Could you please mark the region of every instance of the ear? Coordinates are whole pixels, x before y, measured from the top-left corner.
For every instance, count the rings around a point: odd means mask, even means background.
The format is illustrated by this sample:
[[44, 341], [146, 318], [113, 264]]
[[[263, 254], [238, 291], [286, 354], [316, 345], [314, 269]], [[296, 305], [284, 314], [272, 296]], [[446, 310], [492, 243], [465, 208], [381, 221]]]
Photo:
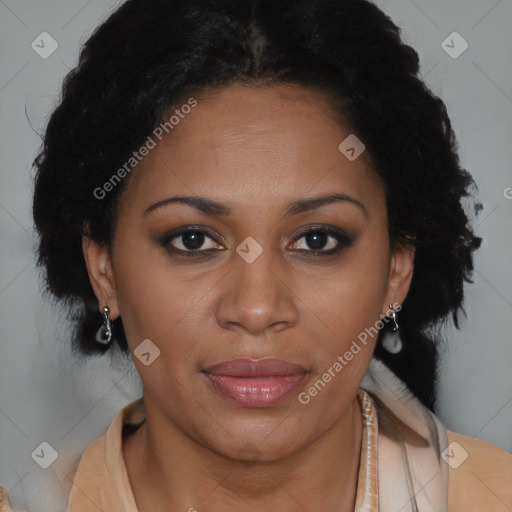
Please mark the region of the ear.
[[415, 251], [413, 245], [397, 244], [390, 259], [390, 265], [388, 275], [388, 280], [386, 298], [383, 308], [382, 314], [389, 315], [389, 306], [397, 303], [401, 305], [405, 299], [408, 293], [413, 275], [414, 265], [414, 255]]
[[108, 247], [100, 245], [85, 234], [82, 238], [82, 248], [86, 264], [91, 285], [98, 300], [100, 312], [105, 305], [110, 309], [109, 317], [113, 320], [119, 316], [119, 309], [111, 259]]

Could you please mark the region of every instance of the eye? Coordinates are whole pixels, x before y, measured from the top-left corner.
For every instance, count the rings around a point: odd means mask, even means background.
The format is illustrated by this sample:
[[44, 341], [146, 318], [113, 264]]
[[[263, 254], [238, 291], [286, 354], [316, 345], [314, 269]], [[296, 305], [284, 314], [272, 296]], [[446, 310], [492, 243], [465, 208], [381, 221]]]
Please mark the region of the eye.
[[[328, 227], [315, 227], [304, 232], [298, 237], [294, 241], [291, 245], [292, 249], [297, 252], [315, 256], [327, 255], [331, 255], [339, 252], [343, 249], [352, 245], [355, 238], [339, 228]], [[203, 256], [216, 250], [225, 250], [206, 229], [193, 226], [189, 226], [177, 230], [170, 233], [161, 239], [161, 244], [170, 252], [186, 256]]]
[[169, 234], [161, 241], [163, 246], [173, 252], [182, 253], [187, 256], [199, 255], [216, 250], [223, 249], [207, 231], [203, 229], [199, 229], [191, 227], [187, 227]]
[[353, 246], [354, 237], [349, 235], [342, 230], [337, 228], [332, 228], [316, 227], [318, 228], [310, 229], [294, 240], [291, 247], [299, 252], [315, 255], [329, 255], [334, 254], [347, 247]]

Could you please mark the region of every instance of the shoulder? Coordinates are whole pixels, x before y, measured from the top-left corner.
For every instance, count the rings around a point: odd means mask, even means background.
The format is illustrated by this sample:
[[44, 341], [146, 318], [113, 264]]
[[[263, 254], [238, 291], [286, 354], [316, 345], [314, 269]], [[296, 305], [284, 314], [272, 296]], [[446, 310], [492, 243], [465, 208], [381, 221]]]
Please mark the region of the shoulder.
[[[139, 398], [126, 405], [117, 413], [104, 435], [94, 440], [85, 450], [81, 456], [74, 472], [66, 475], [72, 481], [68, 499], [68, 512], [90, 512], [92, 504], [96, 505], [95, 509], [107, 510], [113, 504], [109, 500], [110, 493], [108, 487], [114, 485], [122, 485], [124, 493], [129, 487], [128, 478], [125, 471], [122, 450], [123, 429], [128, 430], [139, 423], [145, 418], [143, 400]], [[0, 484], [0, 512], [13, 512], [9, 502], [7, 490]], [[103, 508], [103, 504], [108, 502], [107, 506]]]
[[89, 473], [89, 471], [100, 470], [103, 466], [105, 458], [106, 444], [106, 436], [104, 435], [92, 442], [87, 448], [82, 455], [74, 477], [76, 480], [83, 472]]
[[8, 501], [7, 491], [4, 487], [0, 486], [0, 512], [11, 512], [11, 508]]
[[84, 452], [81, 458], [75, 474], [73, 477], [71, 489], [68, 502], [68, 511], [79, 512], [86, 510], [85, 505], [90, 507], [91, 503], [96, 504], [100, 502], [101, 484], [104, 471], [105, 451], [105, 436], [102, 436], [91, 443]]
[[486, 510], [498, 512], [502, 510], [507, 511], [512, 509], [512, 455], [499, 447], [490, 443], [453, 432], [447, 430], [448, 448], [444, 453], [449, 466], [449, 481], [448, 508], [449, 512], [456, 512], [461, 511], [468, 512]]
[[74, 477], [68, 503], [68, 512], [90, 512], [92, 502], [98, 510], [111, 510], [123, 504], [123, 510], [131, 510], [135, 508], [130, 500], [130, 486], [123, 459], [123, 431], [141, 421], [144, 412], [142, 399], [137, 399], [120, 410], [112, 421], [105, 434], [90, 444], [83, 454]]
[[[71, 488], [70, 503], [72, 498], [75, 508], [72, 510], [83, 511], [77, 504], [85, 503], [84, 494], [93, 498], [97, 495], [99, 482], [101, 478], [104, 461], [105, 445], [105, 436], [97, 439], [90, 444], [83, 454], [75, 474]], [[0, 512], [13, 512], [8, 496], [6, 488], [0, 485]], [[98, 479], [91, 478], [91, 475], [96, 475]], [[90, 501], [88, 501], [86, 506], [90, 506]], [[89, 509], [83, 508], [84, 511]]]

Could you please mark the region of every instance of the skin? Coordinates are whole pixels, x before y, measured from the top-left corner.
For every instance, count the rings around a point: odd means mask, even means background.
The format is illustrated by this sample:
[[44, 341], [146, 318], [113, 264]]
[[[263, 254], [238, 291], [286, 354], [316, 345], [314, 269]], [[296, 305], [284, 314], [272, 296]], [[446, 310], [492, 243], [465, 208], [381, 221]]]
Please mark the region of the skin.
[[[351, 133], [336, 122], [328, 101], [320, 93], [293, 86], [254, 87], [234, 85], [198, 96], [198, 104], [133, 171], [122, 197], [111, 252], [84, 236], [83, 248], [89, 274], [100, 308], [108, 304], [113, 319], [121, 314], [131, 353], [143, 340], [150, 339], [162, 353], [147, 367], [136, 356], [132, 357], [143, 382], [146, 423], [123, 443], [123, 455], [139, 512], [196, 509], [200, 511], [352, 511], [355, 503], [363, 421], [356, 393], [370, 362], [377, 338], [372, 339], [306, 406], [297, 401], [297, 394], [308, 389], [351, 345], [356, 336], [389, 312], [389, 305], [404, 302], [413, 272], [414, 251], [399, 245], [391, 252], [388, 238], [386, 202], [382, 183], [364, 155], [350, 162], [337, 147]], [[241, 357], [278, 357], [308, 367], [309, 374], [296, 391], [276, 405], [256, 408], [240, 406], [215, 391], [200, 370], [219, 361]], [[182, 257], [169, 251], [159, 240], [173, 229], [196, 224], [210, 231], [200, 249], [211, 250], [208, 256]], [[303, 234], [307, 227], [340, 228], [355, 237], [352, 244], [327, 257], [301, 253], [297, 249], [312, 250]], [[232, 208], [229, 215], [205, 214], [186, 204], [173, 203], [145, 212], [150, 206], [174, 195], [207, 197]], [[362, 207], [348, 200], [330, 203], [292, 216], [283, 215], [290, 202], [331, 193], [343, 194], [361, 203]], [[264, 250], [256, 260], [248, 264], [235, 250], [250, 235]], [[251, 463], [245, 449], [250, 442], [259, 460]], [[182, 236], [166, 246], [186, 250]], [[340, 244], [331, 236], [320, 250], [325, 251]]]

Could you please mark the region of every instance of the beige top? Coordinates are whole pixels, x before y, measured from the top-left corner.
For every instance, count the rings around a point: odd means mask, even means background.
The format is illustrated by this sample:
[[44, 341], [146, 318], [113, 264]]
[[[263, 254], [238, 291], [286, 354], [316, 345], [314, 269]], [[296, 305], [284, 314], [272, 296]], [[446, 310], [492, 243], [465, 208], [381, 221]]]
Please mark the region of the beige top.
[[[115, 417], [104, 435], [94, 441], [83, 454], [74, 477], [68, 505], [68, 512], [89, 512], [99, 510], [111, 512], [138, 512], [130, 484], [122, 452], [123, 427], [128, 424], [139, 424], [143, 417], [143, 408], [142, 399], [138, 399], [125, 406]], [[510, 512], [512, 508], [512, 455], [492, 444], [448, 431], [448, 439], [452, 452], [447, 453], [456, 461], [449, 467], [448, 504], [448, 512]], [[0, 486], [0, 512], [11, 512], [5, 489]], [[459, 465], [464, 456], [467, 451], [467, 458]], [[452, 445], [454, 441], [460, 446]]]

